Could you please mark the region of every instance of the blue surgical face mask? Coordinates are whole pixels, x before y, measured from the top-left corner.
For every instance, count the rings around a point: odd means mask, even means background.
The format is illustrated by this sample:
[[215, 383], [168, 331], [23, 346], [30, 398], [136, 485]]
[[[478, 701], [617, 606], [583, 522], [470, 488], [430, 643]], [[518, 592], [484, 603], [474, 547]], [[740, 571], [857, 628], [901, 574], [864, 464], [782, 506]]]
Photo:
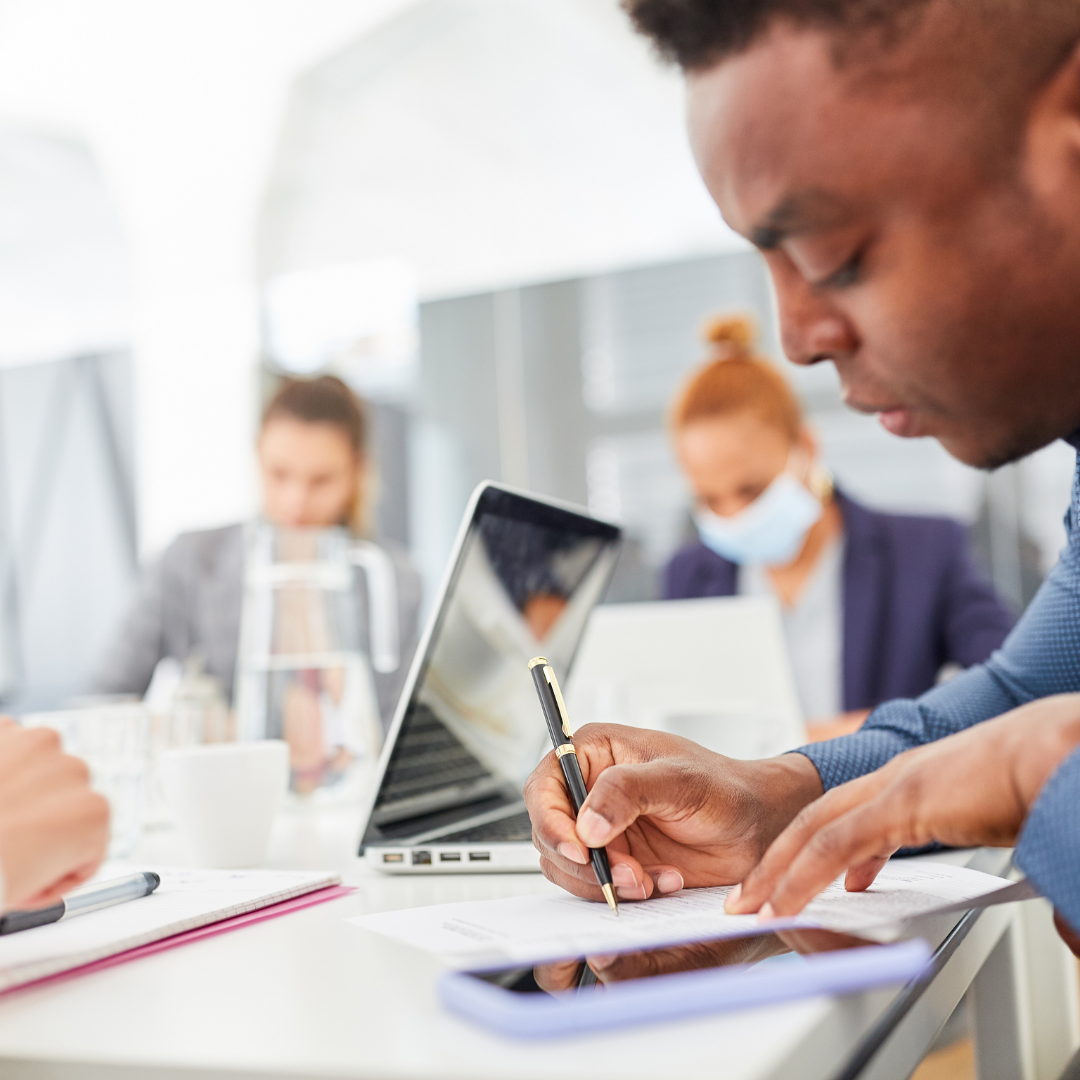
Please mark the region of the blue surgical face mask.
[[822, 502], [786, 470], [778, 475], [759, 497], [739, 512], [728, 517], [718, 515], [703, 507], [696, 508], [693, 516], [702, 542], [721, 557], [738, 564], [748, 563], [774, 565], [783, 565], [792, 561], [801, 551], [808, 531], [823, 516]]

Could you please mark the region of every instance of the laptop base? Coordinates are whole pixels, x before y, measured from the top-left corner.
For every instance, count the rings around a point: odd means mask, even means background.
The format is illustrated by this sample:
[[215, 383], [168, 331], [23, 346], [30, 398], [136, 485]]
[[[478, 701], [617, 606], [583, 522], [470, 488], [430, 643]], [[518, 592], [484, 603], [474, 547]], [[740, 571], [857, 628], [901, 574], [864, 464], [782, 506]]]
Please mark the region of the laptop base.
[[373, 869], [390, 874], [484, 873], [539, 872], [539, 852], [528, 842], [494, 842], [487, 844], [443, 844], [435, 843], [411, 846], [391, 845], [368, 845], [364, 853], [365, 863]]

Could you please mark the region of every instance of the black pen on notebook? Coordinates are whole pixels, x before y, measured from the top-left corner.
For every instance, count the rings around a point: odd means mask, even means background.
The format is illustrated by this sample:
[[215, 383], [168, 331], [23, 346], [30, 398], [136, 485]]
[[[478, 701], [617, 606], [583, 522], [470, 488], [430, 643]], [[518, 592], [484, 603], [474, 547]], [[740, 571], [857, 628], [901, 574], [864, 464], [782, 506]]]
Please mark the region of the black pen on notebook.
[[73, 891], [56, 904], [44, 908], [21, 911], [10, 911], [0, 917], [0, 936], [59, 921], [77, 915], [88, 913], [146, 896], [153, 892], [160, 883], [160, 876], [153, 872], [140, 872], [107, 881], [84, 886]]
[[[567, 711], [554, 671], [546, 658], [541, 656], [529, 661], [529, 666], [551, 738], [576, 814], [580, 811], [588, 793], [577, 758]], [[609, 907], [617, 916], [618, 906], [608, 857], [605, 848], [590, 848], [591, 864]]]

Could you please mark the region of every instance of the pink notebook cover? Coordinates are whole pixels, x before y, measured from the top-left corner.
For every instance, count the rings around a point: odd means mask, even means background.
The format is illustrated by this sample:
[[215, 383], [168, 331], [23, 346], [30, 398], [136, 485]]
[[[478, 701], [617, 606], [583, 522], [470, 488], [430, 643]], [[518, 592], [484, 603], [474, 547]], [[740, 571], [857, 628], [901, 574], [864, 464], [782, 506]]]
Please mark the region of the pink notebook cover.
[[263, 908], [191, 930], [119, 953], [109, 957], [10, 988], [0, 993], [0, 997], [32, 987], [39, 987], [108, 968], [199, 940], [234, 930], [250, 924], [274, 918], [305, 908], [343, 897], [354, 891], [351, 887], [338, 885], [324, 888]]

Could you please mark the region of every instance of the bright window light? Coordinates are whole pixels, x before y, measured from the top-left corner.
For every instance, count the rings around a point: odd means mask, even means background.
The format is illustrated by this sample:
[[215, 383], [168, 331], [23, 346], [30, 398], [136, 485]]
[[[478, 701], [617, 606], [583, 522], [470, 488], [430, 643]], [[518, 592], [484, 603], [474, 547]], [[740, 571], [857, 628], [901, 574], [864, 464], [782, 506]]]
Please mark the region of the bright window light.
[[299, 375], [331, 370], [368, 393], [400, 389], [409, 379], [416, 362], [418, 347], [418, 305], [415, 276], [411, 265], [404, 259], [385, 259], [293, 272], [275, 277], [266, 288], [264, 307], [267, 351], [270, 359], [282, 369]]

